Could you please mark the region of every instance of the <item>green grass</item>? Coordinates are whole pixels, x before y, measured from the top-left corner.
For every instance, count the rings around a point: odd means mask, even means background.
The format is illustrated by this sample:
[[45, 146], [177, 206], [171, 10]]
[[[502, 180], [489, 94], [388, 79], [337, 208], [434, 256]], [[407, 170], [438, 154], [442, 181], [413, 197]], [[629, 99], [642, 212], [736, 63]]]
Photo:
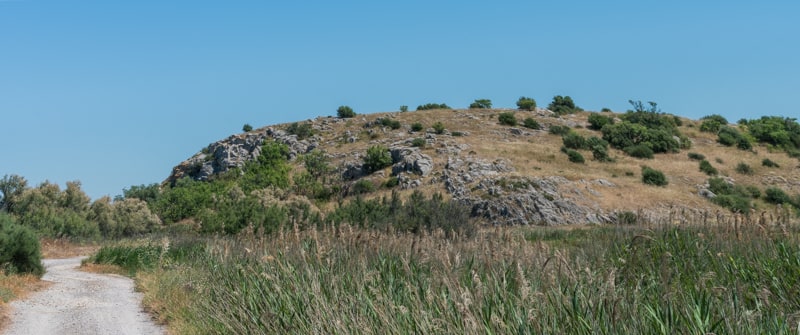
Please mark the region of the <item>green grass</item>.
[[[641, 227], [635, 225], [576, 228], [499, 228], [482, 230], [474, 237], [445, 238], [442, 232], [424, 236], [341, 227], [304, 231], [285, 231], [269, 237], [242, 236], [238, 239], [191, 240], [192, 252], [179, 257], [168, 252], [140, 274], [140, 285], [150, 306], [177, 333], [225, 334], [230, 333], [490, 334], [794, 334], [800, 321], [800, 249], [797, 226], [748, 224]], [[131, 255], [155, 255], [161, 240], [128, 245]], [[174, 246], [185, 244], [179, 239], [172, 240]]]

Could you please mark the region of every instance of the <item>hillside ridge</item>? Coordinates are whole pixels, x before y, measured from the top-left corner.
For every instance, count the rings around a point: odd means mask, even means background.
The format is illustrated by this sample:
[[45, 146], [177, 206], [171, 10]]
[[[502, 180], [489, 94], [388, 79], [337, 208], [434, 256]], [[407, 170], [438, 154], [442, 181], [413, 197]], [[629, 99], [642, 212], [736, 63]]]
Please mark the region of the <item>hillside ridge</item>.
[[[709, 189], [709, 175], [698, 168], [698, 162], [688, 157], [687, 153], [704, 155], [719, 170], [717, 175], [732, 184], [748, 185], [763, 191], [770, 187], [777, 187], [793, 194], [800, 192], [800, 176], [796, 160], [783, 152], [758, 144], [749, 152], [719, 144], [714, 133], [700, 131], [702, 121], [679, 118], [679, 131], [691, 141], [691, 148], [669, 153], [658, 153], [651, 159], [634, 158], [613, 147], [608, 149], [609, 162], [589, 158], [583, 163], [575, 163], [562, 151], [562, 135], [552, 134], [552, 128], [565, 127], [584, 137], [603, 137], [602, 131], [590, 129], [589, 116], [602, 114], [619, 123], [624, 113], [597, 113], [581, 111], [561, 115], [544, 108], [535, 108], [531, 111], [511, 109], [448, 109], [360, 114], [352, 118], [320, 117], [295, 123], [277, 124], [234, 135], [213, 143], [175, 167], [164, 183], [173, 184], [183, 176], [203, 181], [242, 167], [259, 156], [261, 145], [270, 139], [286, 145], [294, 174], [304, 171], [301, 156], [316, 150], [324, 153], [333, 168], [332, 174], [341, 185], [342, 198], [346, 199], [356, 183], [371, 183], [375, 188], [363, 196], [381, 196], [393, 191], [405, 192], [417, 190], [427, 194], [441, 193], [472, 208], [472, 215], [494, 224], [521, 224], [554, 225], [570, 223], [618, 223], [620, 214], [634, 212], [641, 217], [654, 213], [676, 212], [687, 216], [726, 210], [708, 200], [716, 196]], [[391, 164], [376, 171], [365, 171], [364, 158], [368, 148], [381, 145], [391, 153]], [[668, 181], [666, 186], [658, 187], [642, 183], [641, 166], [647, 166], [664, 172]], [[538, 129], [502, 124], [499, 115], [512, 113], [517, 120], [532, 119], [539, 125]], [[771, 210], [774, 205], [755, 199], [753, 211]], [[750, 174], [736, 173], [737, 164], [753, 168]], [[779, 168], [761, 167], [763, 158], [778, 163]], [[443, 125], [444, 129], [433, 129], [436, 123]], [[590, 151], [577, 150], [590, 157]], [[676, 221], [681, 218], [670, 215]]]

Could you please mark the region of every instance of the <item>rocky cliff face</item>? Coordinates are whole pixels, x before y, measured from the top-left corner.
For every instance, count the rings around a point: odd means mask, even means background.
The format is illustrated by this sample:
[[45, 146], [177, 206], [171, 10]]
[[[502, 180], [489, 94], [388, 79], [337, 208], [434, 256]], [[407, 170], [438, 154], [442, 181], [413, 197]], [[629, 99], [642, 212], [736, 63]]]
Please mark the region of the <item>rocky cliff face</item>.
[[256, 159], [260, 154], [260, 149], [265, 140], [273, 140], [287, 145], [290, 150], [290, 158], [293, 159], [314, 149], [318, 145], [315, 139], [307, 140], [298, 140], [297, 136], [288, 134], [284, 131], [269, 127], [262, 130], [235, 135], [210, 144], [200, 152], [173, 168], [172, 172], [165, 182], [171, 184], [183, 177], [189, 177], [196, 180], [208, 180], [211, 176], [225, 172], [229, 170], [242, 167], [246, 162]]

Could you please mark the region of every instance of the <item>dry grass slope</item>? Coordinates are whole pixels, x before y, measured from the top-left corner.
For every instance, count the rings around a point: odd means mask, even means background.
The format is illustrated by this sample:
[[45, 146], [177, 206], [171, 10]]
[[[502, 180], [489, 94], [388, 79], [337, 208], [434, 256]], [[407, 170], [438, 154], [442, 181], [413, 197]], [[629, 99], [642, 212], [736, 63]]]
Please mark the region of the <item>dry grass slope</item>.
[[[609, 155], [617, 160], [612, 163], [593, 161], [589, 151], [582, 151], [587, 160], [585, 164], [573, 164], [559, 150], [562, 145], [561, 137], [547, 133], [548, 127], [556, 125], [569, 125], [581, 135], [602, 137], [601, 132], [588, 129], [588, 111], [558, 117], [544, 110], [535, 111], [471, 109], [467, 110], [435, 110], [366, 114], [338, 123], [330, 123], [331, 128], [321, 132], [321, 148], [336, 157], [335, 165], [364, 153], [370, 145], [389, 144], [426, 136], [426, 131], [410, 133], [410, 124], [421, 123], [427, 129], [437, 122], [442, 122], [447, 130], [445, 134], [438, 136], [434, 145], [426, 147], [423, 152], [433, 157], [435, 164], [434, 173], [423, 180], [421, 190], [427, 194], [444, 191], [442, 183], [434, 182], [447, 162], [447, 155], [439, 152], [444, 147], [465, 144], [470, 148], [460, 153], [491, 162], [500, 159], [508, 161], [516, 170], [508, 176], [562, 176], [572, 181], [606, 179], [619, 186], [614, 188], [599, 188], [591, 200], [607, 211], [634, 211], [642, 209], [667, 209], [677, 207], [714, 211], [721, 209], [698, 195], [698, 186], [705, 183], [709, 177], [698, 169], [698, 163], [686, 157], [688, 152], [702, 153], [725, 176], [733, 178], [738, 184], [758, 186], [762, 191], [767, 187], [777, 186], [792, 194], [800, 193], [800, 169], [796, 160], [781, 152], [771, 152], [764, 146], [755, 146], [753, 151], [743, 151], [716, 143], [716, 135], [699, 131], [700, 121], [684, 119], [680, 131], [693, 141], [692, 148], [678, 153], [656, 154], [654, 159], [639, 159], [628, 156], [620, 150], [609, 149]], [[513, 111], [519, 121], [530, 117], [542, 124], [543, 130], [533, 130], [521, 127], [522, 135], [512, 134], [511, 127], [498, 123], [498, 114]], [[642, 184], [640, 171], [643, 164], [663, 171], [669, 180], [669, 186], [658, 188]], [[379, 118], [390, 118], [403, 124], [400, 129], [393, 130], [387, 127], [364, 128], [365, 124], [372, 122]], [[753, 175], [745, 175], [735, 172], [735, 166], [743, 162], [754, 169]], [[760, 164], [765, 157], [777, 162], [781, 168], [767, 168]], [[382, 174], [372, 175], [376, 182], [383, 182], [391, 172], [387, 169]], [[348, 131], [359, 138], [355, 143], [348, 143], [343, 135]], [[757, 210], [769, 210], [774, 207], [759, 201]], [[374, 196], [385, 196], [389, 190], [379, 190]], [[466, 136], [452, 136], [452, 132], [460, 132]]]

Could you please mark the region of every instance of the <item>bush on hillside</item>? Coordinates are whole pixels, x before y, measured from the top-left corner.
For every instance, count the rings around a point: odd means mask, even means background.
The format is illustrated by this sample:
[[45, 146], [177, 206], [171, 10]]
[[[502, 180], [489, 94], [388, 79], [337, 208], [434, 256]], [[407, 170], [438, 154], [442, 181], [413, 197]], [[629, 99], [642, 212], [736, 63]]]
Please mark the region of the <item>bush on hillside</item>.
[[742, 162], [738, 164], [737, 165], [735, 169], [738, 173], [745, 175], [750, 175], [754, 174], [754, 172], [753, 168], [749, 165], [745, 163]]
[[387, 148], [381, 145], [375, 145], [368, 148], [366, 155], [364, 157], [363, 167], [365, 171], [369, 174], [387, 167], [392, 164], [392, 159], [391, 154]]
[[596, 145], [591, 147], [592, 154], [594, 160], [602, 162], [612, 162], [615, 160], [609, 156], [608, 149], [607, 147], [599, 145]]
[[352, 108], [348, 106], [344, 105], [346, 106], [339, 106], [337, 110], [337, 114], [339, 118], [351, 118], [356, 116], [356, 114]]
[[523, 126], [527, 128], [536, 130], [541, 129], [541, 125], [534, 119], [530, 117], [527, 118], [523, 120]]
[[639, 144], [635, 145], [632, 145], [624, 148], [623, 151], [628, 155], [632, 157], [646, 159], [651, 159], [654, 157], [654, 153], [651, 148], [644, 144]]
[[585, 160], [581, 153], [575, 150], [571, 149], [566, 149], [565, 152], [567, 155], [570, 162], [582, 164], [586, 161]]
[[696, 160], [699, 161], [705, 160], [706, 157], [704, 155], [697, 153], [692, 152], [688, 153], [688, 158], [692, 160]]
[[728, 125], [728, 120], [720, 115], [716, 114], [705, 116], [700, 120], [703, 120], [700, 127], [700, 131], [705, 132], [716, 133], [724, 126]]
[[750, 120], [745, 123], [750, 134], [758, 141], [782, 148], [788, 150], [796, 149], [800, 148], [800, 124], [793, 118], [774, 116], [762, 116], [760, 119]]
[[549, 131], [550, 134], [559, 135], [565, 135], [571, 131], [570, 127], [563, 125], [552, 125], [554, 126], [550, 126]]
[[581, 135], [571, 130], [570, 132], [562, 136], [562, 141], [564, 146], [570, 149], [579, 150], [588, 149], [589, 147], [586, 139]]
[[433, 124], [432, 128], [433, 128], [435, 133], [438, 134], [444, 134], [444, 133], [446, 129], [443, 123], [441, 122], [437, 122]]
[[281, 189], [286, 189], [289, 185], [289, 171], [292, 169], [288, 162], [290, 152], [288, 146], [282, 143], [271, 141], [265, 141], [261, 148], [261, 152], [257, 159], [247, 162], [243, 168], [243, 174], [241, 182], [241, 187], [247, 194], [251, 191], [268, 187], [275, 187]]
[[645, 184], [657, 186], [664, 186], [668, 185], [668, 181], [666, 177], [663, 172], [644, 166], [642, 168], [642, 182]]
[[402, 125], [399, 120], [394, 120], [390, 118], [386, 117], [387, 118], [381, 118], [380, 120], [380, 124], [385, 127], [388, 127], [394, 130], [399, 129]]
[[787, 194], [781, 189], [776, 187], [770, 187], [765, 190], [765, 200], [770, 203], [776, 204], [780, 204], [791, 203], [792, 201], [791, 197]]
[[416, 122], [412, 124], [411, 125], [411, 130], [414, 132], [418, 132], [423, 130], [424, 129], [424, 125], [422, 123]]
[[724, 126], [719, 130], [718, 135], [718, 142], [726, 146], [735, 146], [742, 150], [748, 150], [752, 149], [752, 145], [748, 139], [744, 136], [737, 130], [735, 128]]
[[521, 96], [516, 103], [516, 104], [519, 110], [524, 110], [531, 111], [535, 110], [536, 106], [537, 106], [536, 101], [532, 98]]
[[400, 109], [400, 112], [407, 112], [408, 110], [408, 106], [406, 105], [401, 105], [399, 109]]
[[779, 164], [767, 158], [766, 158], [762, 160], [762, 166], [768, 167], [779, 168], [780, 166]]
[[517, 119], [515, 118], [515, 114], [512, 112], [504, 112], [499, 114], [498, 119], [499, 123], [503, 125], [514, 126], [518, 125], [517, 124]]
[[710, 176], [714, 176], [718, 174], [718, 170], [711, 165], [709, 161], [705, 160], [703, 160], [699, 163], [699, 167], [700, 171]]
[[298, 139], [302, 140], [312, 136], [313, 134], [313, 129], [310, 123], [305, 122], [303, 123], [294, 122], [288, 126], [286, 130], [288, 134], [296, 135]]
[[249, 132], [253, 130], [253, 127], [249, 124], [244, 124], [242, 128], [242, 131], [245, 132]]
[[590, 125], [589, 128], [595, 130], [600, 130], [607, 124], [614, 124], [614, 118], [598, 113], [591, 113], [588, 118], [588, 121]]

